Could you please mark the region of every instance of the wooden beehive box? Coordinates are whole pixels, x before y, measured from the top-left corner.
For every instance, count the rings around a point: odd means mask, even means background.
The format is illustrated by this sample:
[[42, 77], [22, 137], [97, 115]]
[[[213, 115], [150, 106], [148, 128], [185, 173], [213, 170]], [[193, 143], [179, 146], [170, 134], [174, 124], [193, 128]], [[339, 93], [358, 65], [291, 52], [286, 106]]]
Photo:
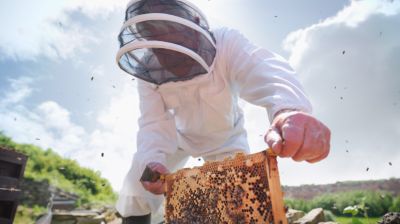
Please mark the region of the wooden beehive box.
[[260, 223], [283, 224], [287, 223], [277, 165], [276, 156], [270, 151], [266, 150], [258, 153], [248, 155], [238, 154], [233, 158], [229, 158], [222, 161], [210, 162], [206, 162], [203, 166], [180, 170], [175, 173], [165, 176], [166, 197], [165, 206], [165, 222], [168, 224], [192, 224], [196, 223], [200, 224], [227, 223], [225, 224], [252, 223]]
[[9, 149], [0, 146], [0, 224], [9, 224], [13, 223], [18, 204], [18, 199], [20, 195], [19, 183], [22, 179], [24, 173], [27, 157], [22, 154]]

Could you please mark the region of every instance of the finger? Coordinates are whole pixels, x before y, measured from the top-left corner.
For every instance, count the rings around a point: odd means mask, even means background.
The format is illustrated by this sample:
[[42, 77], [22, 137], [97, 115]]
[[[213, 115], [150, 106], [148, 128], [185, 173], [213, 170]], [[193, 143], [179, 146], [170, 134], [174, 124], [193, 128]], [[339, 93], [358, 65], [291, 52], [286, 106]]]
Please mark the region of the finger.
[[299, 151], [302, 147], [304, 140], [305, 134], [304, 125], [300, 124], [294, 125], [288, 122], [289, 123], [284, 124], [282, 128], [282, 132], [283, 140], [284, 141], [282, 150], [281, 155], [283, 157], [291, 157], [298, 153]]
[[152, 162], [148, 164], [147, 165], [151, 170], [156, 171], [162, 174], [164, 174], [169, 173], [168, 169], [163, 165], [160, 163], [156, 162]]
[[320, 141], [319, 142], [319, 137], [315, 135], [315, 134], [310, 127], [306, 125], [304, 128], [303, 139], [303, 143], [300, 148], [292, 157], [292, 159], [299, 162], [302, 161], [315, 158], [321, 155], [321, 151], [322, 145]]
[[330, 133], [325, 130], [327, 130], [323, 125], [322, 127], [320, 122], [310, 122], [306, 127], [305, 135], [304, 139], [304, 143], [303, 145], [297, 154], [293, 156], [293, 160], [297, 161], [310, 160], [314, 160], [326, 154], [327, 144], [328, 141], [326, 139], [326, 135]]
[[330, 151], [328, 148], [326, 151], [325, 149], [325, 153], [318, 157], [313, 159], [305, 160], [310, 163], [315, 163], [320, 161], [324, 159], [329, 155]]
[[297, 154], [292, 157], [292, 159], [298, 162], [302, 161], [315, 159], [319, 157], [325, 153], [325, 151], [323, 145], [320, 141], [312, 141], [310, 140], [312, 139], [308, 138], [310, 141], [306, 140], [304, 145], [307, 145], [303, 147], [302, 147]]
[[146, 165], [153, 170], [156, 168], [159, 163], [157, 162], [151, 162]]
[[330, 151], [330, 132], [328, 132], [327, 135], [326, 139], [328, 140], [323, 141], [323, 146], [322, 146], [324, 153], [323, 153], [319, 156], [316, 157], [316, 158], [305, 160], [310, 163], [314, 163], [320, 161], [324, 159], [329, 155]]
[[163, 192], [163, 182], [160, 181], [154, 182], [143, 181], [142, 184], [145, 189], [150, 192], [154, 194], [162, 194]]
[[168, 173], [168, 169], [163, 165], [159, 163], [157, 163], [154, 168], [153, 170], [160, 172], [162, 174]]
[[282, 147], [282, 139], [278, 129], [276, 127], [272, 126], [268, 131], [264, 138], [265, 141], [274, 152], [278, 155], [281, 153]]

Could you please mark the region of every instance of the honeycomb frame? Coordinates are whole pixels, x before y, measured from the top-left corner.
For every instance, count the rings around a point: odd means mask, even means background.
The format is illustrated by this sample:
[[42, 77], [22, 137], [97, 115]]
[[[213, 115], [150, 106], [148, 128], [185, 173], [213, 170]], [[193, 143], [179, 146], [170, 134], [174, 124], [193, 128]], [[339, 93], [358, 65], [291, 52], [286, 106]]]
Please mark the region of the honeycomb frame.
[[174, 173], [164, 176], [165, 186], [165, 214], [164, 216], [166, 224], [215, 224], [263, 223], [276, 224], [287, 224], [277, 164], [276, 155], [270, 150], [265, 150], [257, 153], [246, 155], [242, 153], [237, 154], [232, 158], [228, 158], [221, 161], [207, 162], [202, 166], [198, 167], [181, 169]]

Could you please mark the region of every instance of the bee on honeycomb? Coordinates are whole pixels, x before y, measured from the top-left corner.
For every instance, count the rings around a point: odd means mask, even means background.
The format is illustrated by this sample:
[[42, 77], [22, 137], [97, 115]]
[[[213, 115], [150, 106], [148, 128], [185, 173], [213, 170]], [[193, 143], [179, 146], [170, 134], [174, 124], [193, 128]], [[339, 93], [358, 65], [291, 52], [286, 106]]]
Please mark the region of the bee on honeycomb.
[[217, 224], [221, 223], [226, 224], [268, 223], [275, 224], [280, 223], [284, 224], [287, 223], [284, 210], [283, 200], [276, 161], [276, 156], [270, 151], [265, 150], [261, 152], [248, 155], [238, 154], [233, 158], [229, 158], [222, 161], [210, 162], [206, 162], [202, 167], [186, 168], [165, 176], [165, 222], [168, 224]]

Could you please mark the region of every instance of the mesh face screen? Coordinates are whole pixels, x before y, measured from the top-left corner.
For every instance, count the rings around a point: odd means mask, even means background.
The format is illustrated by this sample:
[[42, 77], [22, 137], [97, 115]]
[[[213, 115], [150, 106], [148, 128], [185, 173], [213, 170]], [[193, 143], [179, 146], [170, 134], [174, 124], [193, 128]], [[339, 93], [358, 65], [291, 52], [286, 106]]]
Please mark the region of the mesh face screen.
[[199, 75], [204, 75], [208, 73], [214, 61], [216, 54], [215, 39], [212, 33], [209, 29], [206, 19], [197, 9], [192, 7], [184, 2], [175, 0], [143, 0], [131, 4], [127, 9], [125, 18], [125, 22], [118, 37], [120, 44], [120, 49], [117, 55], [117, 61], [120, 68], [129, 74], [146, 81], [159, 85], [169, 82], [185, 81], [193, 78]]
[[[126, 53], [120, 58], [119, 63], [123, 70], [143, 80], [159, 85], [171, 81], [182, 81], [191, 79], [197, 75], [206, 74], [207, 72], [203, 67], [191, 58], [184, 54], [174, 51], [166, 49], [138, 49]], [[159, 62], [162, 61], [162, 64]]]
[[274, 223], [271, 198], [270, 195], [270, 188], [267, 177], [268, 173], [268, 154], [266, 150], [258, 153], [249, 155], [238, 154], [232, 159], [228, 159], [218, 162], [210, 162], [206, 163], [201, 167], [197, 167], [190, 169], [183, 169], [171, 175], [166, 176], [166, 182], [165, 221], [170, 224], [199, 223]]

